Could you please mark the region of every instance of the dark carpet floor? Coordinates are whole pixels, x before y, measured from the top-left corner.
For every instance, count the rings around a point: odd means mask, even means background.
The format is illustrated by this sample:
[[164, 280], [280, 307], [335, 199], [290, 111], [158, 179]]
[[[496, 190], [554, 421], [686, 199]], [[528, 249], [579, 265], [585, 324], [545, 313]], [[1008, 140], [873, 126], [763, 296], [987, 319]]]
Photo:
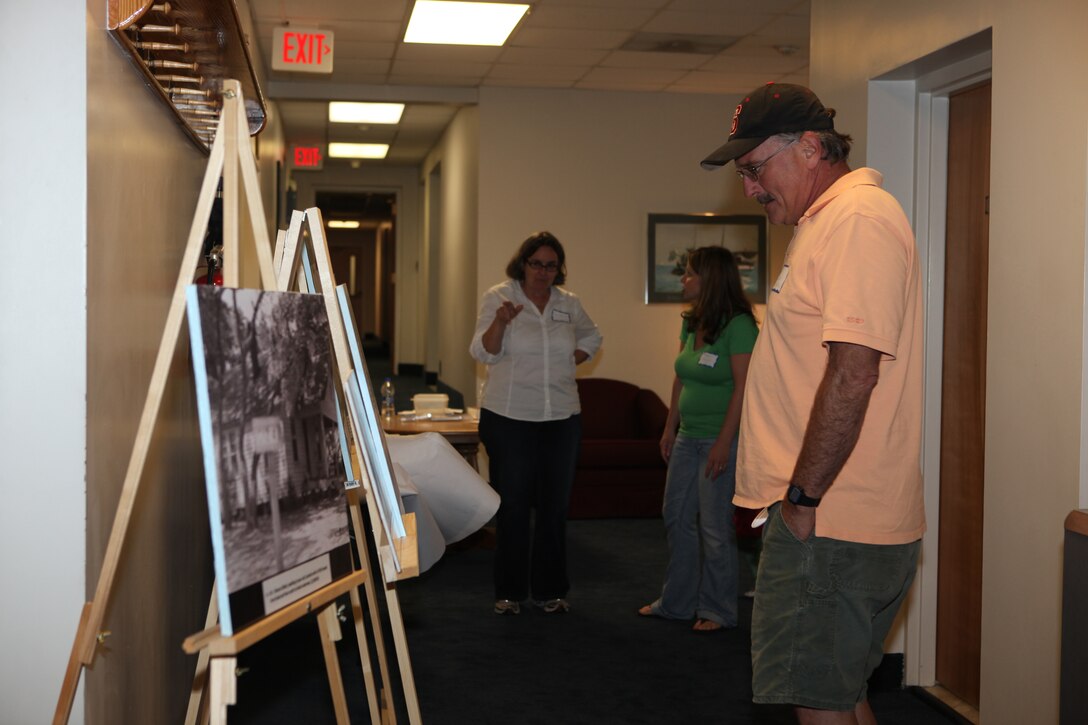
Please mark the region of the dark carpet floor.
[[[750, 600], [741, 599], [741, 625], [735, 629], [711, 634], [692, 633], [689, 623], [642, 618], [634, 610], [655, 598], [665, 564], [665, 543], [661, 520], [582, 520], [569, 522], [572, 612], [549, 616], [529, 606], [517, 617], [491, 614], [491, 552], [481, 540], [476, 546], [449, 548], [442, 560], [426, 574], [397, 586], [423, 720], [426, 724], [687, 723], [795, 723], [791, 709], [751, 704], [749, 648]], [[239, 664], [247, 670], [239, 679], [238, 704], [229, 710], [231, 723], [329, 723], [334, 722], [315, 621], [306, 617], [242, 654]], [[964, 721], [916, 689], [872, 683], [870, 701], [881, 725], [934, 725]], [[344, 625], [345, 638], [338, 645], [353, 723], [369, 721], [352, 627]], [[390, 634], [385, 638], [398, 721], [407, 723]], [[751, 574], [742, 566], [742, 590], [751, 584]]]

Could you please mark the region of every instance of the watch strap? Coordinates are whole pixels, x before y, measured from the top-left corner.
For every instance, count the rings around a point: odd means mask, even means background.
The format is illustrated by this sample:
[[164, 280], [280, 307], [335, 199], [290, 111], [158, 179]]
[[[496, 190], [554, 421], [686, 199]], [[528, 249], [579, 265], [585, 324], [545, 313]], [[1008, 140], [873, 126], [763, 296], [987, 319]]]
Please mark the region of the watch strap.
[[805, 494], [804, 490], [798, 486], [790, 483], [787, 494], [787, 499], [792, 503], [796, 505], [814, 508], [818, 506], [822, 499], [811, 497]]

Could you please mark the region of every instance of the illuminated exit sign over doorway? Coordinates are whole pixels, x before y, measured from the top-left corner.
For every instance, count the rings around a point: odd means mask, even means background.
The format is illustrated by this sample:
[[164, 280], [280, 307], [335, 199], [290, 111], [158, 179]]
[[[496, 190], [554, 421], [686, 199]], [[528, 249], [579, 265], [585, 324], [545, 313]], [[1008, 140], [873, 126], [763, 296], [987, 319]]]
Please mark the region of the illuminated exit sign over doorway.
[[277, 71], [288, 71], [331, 74], [333, 70], [333, 31], [323, 29], [284, 26], [275, 28], [273, 39], [272, 58], [272, 70]]
[[323, 168], [323, 156], [321, 146], [300, 146], [291, 146], [289, 157], [289, 168], [299, 169], [320, 170]]

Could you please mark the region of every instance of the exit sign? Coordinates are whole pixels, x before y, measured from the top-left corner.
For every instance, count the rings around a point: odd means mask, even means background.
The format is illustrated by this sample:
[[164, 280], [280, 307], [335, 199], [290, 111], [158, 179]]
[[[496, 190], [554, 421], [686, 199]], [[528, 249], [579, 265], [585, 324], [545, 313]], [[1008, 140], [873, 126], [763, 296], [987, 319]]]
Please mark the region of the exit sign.
[[331, 74], [333, 70], [333, 32], [329, 30], [288, 26], [275, 28], [272, 47], [272, 70], [277, 71], [288, 71]]
[[290, 148], [289, 163], [289, 168], [300, 169], [321, 170], [323, 167], [323, 156], [321, 146], [294, 146]]

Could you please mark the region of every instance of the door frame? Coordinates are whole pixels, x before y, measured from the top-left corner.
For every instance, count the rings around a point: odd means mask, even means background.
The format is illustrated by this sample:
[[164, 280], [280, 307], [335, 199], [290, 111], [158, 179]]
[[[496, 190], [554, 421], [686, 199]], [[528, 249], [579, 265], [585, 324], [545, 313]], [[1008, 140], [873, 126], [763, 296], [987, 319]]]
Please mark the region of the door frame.
[[904, 652], [906, 685], [935, 685], [939, 497], [945, 253], [945, 222], [947, 186], [948, 98], [952, 93], [992, 77], [991, 33], [986, 31], [869, 81], [867, 164], [882, 171], [886, 189], [902, 203], [916, 235], [925, 304], [925, 344], [922, 463], [928, 530], [922, 541], [920, 564], [912, 590], [888, 645], [888, 650]]

